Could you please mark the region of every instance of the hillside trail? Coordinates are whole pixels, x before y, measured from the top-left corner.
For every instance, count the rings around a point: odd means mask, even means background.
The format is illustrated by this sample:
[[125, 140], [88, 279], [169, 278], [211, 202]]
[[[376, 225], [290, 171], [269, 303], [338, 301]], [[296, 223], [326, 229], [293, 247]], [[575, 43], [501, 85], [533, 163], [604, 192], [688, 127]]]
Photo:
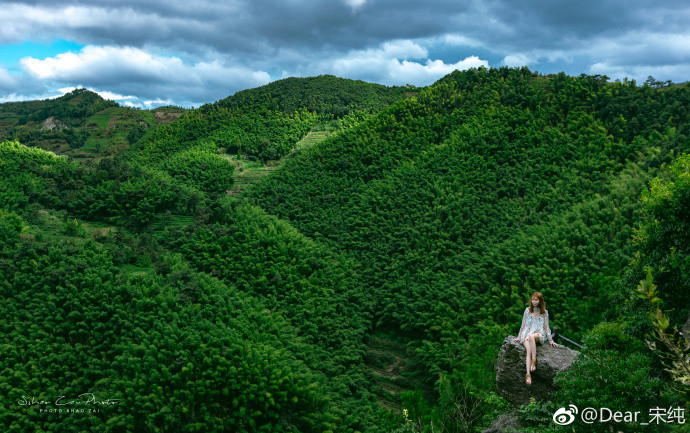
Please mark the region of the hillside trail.
[[371, 391], [376, 397], [380, 405], [398, 414], [402, 413], [403, 405], [401, 397], [404, 392], [411, 392], [415, 390], [422, 390], [426, 395], [434, 391], [427, 388], [420, 378], [423, 367], [415, 357], [414, 350], [405, 343], [405, 339], [396, 338], [389, 334], [379, 332], [375, 332], [365, 338], [366, 353], [364, 359], [365, 370], [370, 376], [372, 386]]
[[281, 166], [282, 166], [285, 160], [293, 156], [299, 150], [310, 147], [322, 142], [332, 135], [335, 131], [331, 130], [317, 129], [314, 127], [299, 141], [293, 147], [289, 152], [277, 161], [270, 161], [269, 164], [262, 164], [258, 162], [245, 160], [229, 155], [221, 155], [226, 159], [232, 162], [235, 166], [234, 186], [226, 192], [229, 195], [236, 195], [253, 183], [259, 179], [271, 173]]

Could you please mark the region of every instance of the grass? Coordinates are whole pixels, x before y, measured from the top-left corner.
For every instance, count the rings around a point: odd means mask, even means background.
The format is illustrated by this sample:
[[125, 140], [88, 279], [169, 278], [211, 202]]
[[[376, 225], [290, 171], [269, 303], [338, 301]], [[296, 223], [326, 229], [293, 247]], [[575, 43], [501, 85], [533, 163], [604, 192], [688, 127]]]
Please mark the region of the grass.
[[328, 130], [320, 130], [318, 131], [311, 131], [304, 137], [295, 145], [294, 149], [303, 149], [301, 148], [312, 146], [323, 141], [329, 137], [334, 131]]
[[122, 272], [122, 273], [128, 277], [140, 278], [149, 276], [151, 273], [151, 267], [147, 266], [140, 266], [127, 264], [123, 264], [119, 266]]
[[151, 228], [155, 231], [163, 230], [164, 228], [169, 227], [175, 228], [178, 227], [184, 227], [192, 223], [194, 219], [192, 216], [175, 215], [171, 214], [167, 214], [165, 215], [158, 215], [155, 221], [151, 224]]
[[270, 166], [255, 160], [246, 158], [239, 155], [219, 155], [219, 156], [232, 162], [235, 166], [234, 186], [229, 192], [230, 196], [236, 194], [257, 180], [264, 176], [269, 174], [281, 166], [284, 160], [293, 156], [295, 152], [307, 147], [313, 146], [323, 141], [334, 133], [330, 125], [321, 125], [321, 127], [313, 129], [309, 132], [293, 146], [292, 150], [278, 161], [274, 161]]
[[111, 115], [109, 114], [97, 114], [90, 117], [87, 123], [94, 122], [98, 125], [99, 129], [106, 129], [108, 122], [110, 119]]

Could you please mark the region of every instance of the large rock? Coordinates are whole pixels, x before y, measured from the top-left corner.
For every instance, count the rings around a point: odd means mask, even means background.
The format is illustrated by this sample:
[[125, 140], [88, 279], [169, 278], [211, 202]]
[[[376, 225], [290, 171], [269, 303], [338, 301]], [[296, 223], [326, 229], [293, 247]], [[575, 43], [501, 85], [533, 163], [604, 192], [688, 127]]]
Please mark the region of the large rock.
[[537, 346], [537, 370], [531, 373], [532, 379], [532, 385], [525, 384], [526, 368], [525, 363], [526, 351], [523, 345], [513, 341], [514, 336], [509, 336], [504, 341], [499, 353], [496, 368], [498, 389], [502, 396], [507, 400], [517, 406], [528, 403], [531, 397], [543, 401], [550, 400], [553, 392], [557, 389], [553, 380], [557, 373], [566, 369], [572, 364], [579, 352], [563, 347], [552, 348], [547, 342]]
[[55, 117], [51, 116], [46, 119], [43, 123], [41, 130], [45, 130], [64, 129], [66, 128], [66, 125]]
[[481, 432], [484, 433], [507, 433], [511, 432], [520, 431], [522, 427], [519, 421], [518, 416], [516, 409], [513, 409], [512, 411], [505, 413], [501, 415], [486, 429]]

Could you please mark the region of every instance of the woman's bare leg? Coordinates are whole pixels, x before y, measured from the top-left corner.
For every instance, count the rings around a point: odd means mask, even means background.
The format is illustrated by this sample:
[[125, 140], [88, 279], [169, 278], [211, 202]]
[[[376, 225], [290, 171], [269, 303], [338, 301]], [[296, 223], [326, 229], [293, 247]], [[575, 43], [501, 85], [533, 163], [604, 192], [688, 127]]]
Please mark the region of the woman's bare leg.
[[539, 340], [539, 335], [535, 333], [530, 335], [529, 336], [527, 340], [529, 341], [531, 358], [536, 360], [536, 345]]
[[533, 359], [536, 359], [536, 345], [539, 340], [539, 338], [538, 334], [531, 334], [529, 337], [530, 347], [531, 351], [531, 355]]
[[523, 346], [525, 347], [526, 351], [526, 372], [528, 373], [530, 372], [531, 358], [531, 352], [529, 340], [529, 337], [523, 341]]

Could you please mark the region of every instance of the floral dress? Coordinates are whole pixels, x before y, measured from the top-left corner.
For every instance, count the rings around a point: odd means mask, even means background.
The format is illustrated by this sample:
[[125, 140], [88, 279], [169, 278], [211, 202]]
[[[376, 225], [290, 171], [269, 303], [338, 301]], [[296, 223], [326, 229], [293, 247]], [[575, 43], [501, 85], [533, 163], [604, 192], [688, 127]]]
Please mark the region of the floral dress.
[[527, 307], [524, 313], [521, 328], [518, 337], [521, 344], [529, 335], [534, 333], [538, 334], [540, 338], [540, 342], [544, 342], [544, 335], [548, 338], [549, 343], [553, 343], [553, 342], [548, 322], [548, 311], [545, 311], [545, 315], [532, 316], [529, 311], [529, 307]]

